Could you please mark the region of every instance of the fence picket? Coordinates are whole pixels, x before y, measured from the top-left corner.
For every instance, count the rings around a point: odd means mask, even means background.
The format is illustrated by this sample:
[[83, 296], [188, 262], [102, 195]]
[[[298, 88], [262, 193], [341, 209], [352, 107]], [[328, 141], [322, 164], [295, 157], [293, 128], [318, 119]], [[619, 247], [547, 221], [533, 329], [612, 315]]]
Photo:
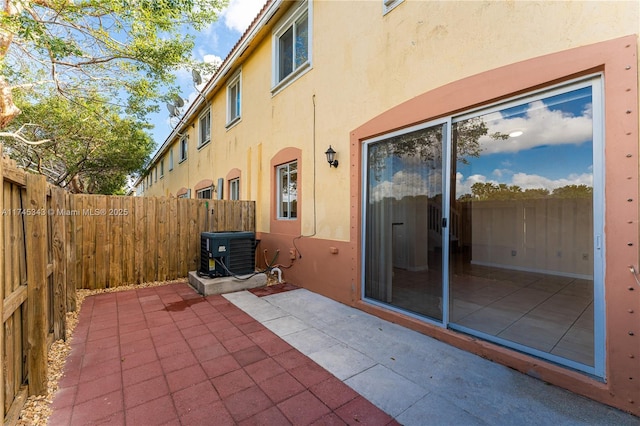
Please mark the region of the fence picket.
[[122, 259], [123, 249], [123, 242], [122, 222], [123, 220], [122, 197], [107, 197], [107, 209], [106, 213], [107, 229], [107, 233], [109, 236], [109, 259], [107, 275], [108, 277], [108, 283], [110, 287], [115, 287], [119, 285], [123, 282]]
[[58, 188], [52, 188], [51, 193], [51, 210], [47, 213], [47, 217], [52, 223], [52, 236], [51, 240], [53, 255], [53, 321], [54, 339], [58, 340], [65, 337], [65, 322], [67, 295], [66, 278], [66, 246], [65, 241], [66, 237], [64, 209], [65, 194], [63, 189]]
[[122, 284], [129, 284], [135, 282], [134, 273], [134, 248], [134, 222], [133, 201], [131, 197], [122, 197], [122, 202], [121, 206], [122, 210], [122, 222], [121, 226], [122, 240], [122, 254], [121, 258], [122, 266]]
[[44, 176], [27, 174], [26, 178], [27, 186], [27, 208], [30, 213], [26, 215], [27, 242], [28, 262], [27, 272], [28, 286], [28, 296], [27, 300], [28, 310], [28, 344], [29, 395], [41, 395], [46, 392], [47, 384], [47, 334], [48, 330], [47, 317], [47, 261], [48, 257], [47, 242], [46, 189], [46, 181]]

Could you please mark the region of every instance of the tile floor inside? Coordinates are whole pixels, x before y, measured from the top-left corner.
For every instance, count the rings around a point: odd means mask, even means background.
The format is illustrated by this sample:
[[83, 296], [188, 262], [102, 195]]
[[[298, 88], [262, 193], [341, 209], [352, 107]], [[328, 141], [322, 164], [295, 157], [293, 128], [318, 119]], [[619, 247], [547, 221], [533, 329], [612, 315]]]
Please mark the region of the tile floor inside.
[[[462, 268], [457, 268], [452, 272], [451, 283], [450, 323], [458, 325], [584, 364], [592, 366], [594, 362], [594, 327], [593, 282], [575, 278], [509, 270], [476, 265], [467, 264]], [[441, 272], [437, 268], [415, 272], [394, 268], [392, 305], [435, 318], [441, 318]]]

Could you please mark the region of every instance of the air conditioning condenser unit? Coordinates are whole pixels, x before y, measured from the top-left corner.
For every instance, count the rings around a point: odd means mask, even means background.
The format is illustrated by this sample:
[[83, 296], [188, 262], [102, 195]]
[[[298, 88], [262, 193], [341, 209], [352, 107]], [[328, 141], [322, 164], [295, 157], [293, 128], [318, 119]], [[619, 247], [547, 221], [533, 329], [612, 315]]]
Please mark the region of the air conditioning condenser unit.
[[256, 241], [254, 232], [244, 231], [237, 231], [235, 232], [223, 232], [201, 233], [201, 253], [199, 274], [209, 276], [210, 278], [251, 274], [255, 272], [255, 255]]

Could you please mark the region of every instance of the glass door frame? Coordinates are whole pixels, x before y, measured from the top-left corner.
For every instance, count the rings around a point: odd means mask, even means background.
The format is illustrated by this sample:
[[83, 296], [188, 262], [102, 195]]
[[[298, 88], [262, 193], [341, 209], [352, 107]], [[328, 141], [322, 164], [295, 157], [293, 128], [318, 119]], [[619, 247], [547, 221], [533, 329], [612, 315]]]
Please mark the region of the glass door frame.
[[[361, 243], [363, 248], [361, 262], [361, 287], [362, 301], [407, 315], [437, 326], [458, 331], [579, 371], [589, 374], [600, 380], [605, 380], [605, 350], [606, 346], [605, 323], [606, 318], [604, 281], [605, 273], [605, 195], [605, 170], [604, 85], [602, 72], [581, 77], [543, 88], [520, 94], [498, 102], [467, 110], [460, 114], [453, 114], [443, 118], [422, 123], [384, 134], [362, 141], [361, 159], [362, 169], [362, 212]], [[470, 118], [585, 87], [591, 87], [593, 112], [592, 118], [593, 176], [593, 255], [594, 353], [594, 365], [590, 366], [462, 326], [450, 323], [449, 319], [450, 309], [450, 223], [452, 187], [452, 124]], [[396, 136], [437, 125], [444, 125], [443, 140], [442, 192], [443, 196], [442, 217], [446, 224], [443, 228], [442, 269], [442, 322], [387, 304], [365, 297], [366, 228], [367, 224], [368, 175], [367, 158], [369, 145]]]
[[377, 136], [363, 141], [363, 148], [361, 152], [361, 164], [365, 165], [362, 169], [362, 183], [363, 187], [361, 205], [363, 216], [361, 231], [362, 252], [361, 265], [361, 289], [362, 299], [371, 304], [403, 314], [440, 327], [446, 328], [449, 314], [448, 293], [448, 273], [445, 273], [445, 267], [448, 263], [449, 237], [443, 231], [442, 240], [442, 314], [442, 321], [410, 311], [366, 297], [365, 281], [366, 273], [366, 248], [367, 222], [366, 217], [368, 194], [368, 170], [367, 166], [368, 149], [371, 144], [397, 136], [436, 126], [443, 126], [442, 143], [443, 156], [442, 161], [442, 218], [448, 221], [449, 209], [447, 194], [450, 165], [449, 148], [446, 143], [450, 139], [451, 129], [451, 116], [446, 118], [429, 121]]

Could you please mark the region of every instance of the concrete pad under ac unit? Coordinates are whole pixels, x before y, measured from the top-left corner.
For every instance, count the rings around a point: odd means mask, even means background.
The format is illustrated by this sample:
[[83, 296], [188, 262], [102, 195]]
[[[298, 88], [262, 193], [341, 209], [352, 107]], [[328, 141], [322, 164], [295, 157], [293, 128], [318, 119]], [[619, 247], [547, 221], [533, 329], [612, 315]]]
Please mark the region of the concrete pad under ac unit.
[[265, 286], [267, 282], [267, 274], [261, 273], [254, 275], [244, 275], [237, 278], [231, 276], [227, 277], [222, 277], [212, 278], [199, 276], [196, 271], [190, 271], [188, 279], [189, 283], [196, 291], [204, 296], [219, 294], [229, 293]]

